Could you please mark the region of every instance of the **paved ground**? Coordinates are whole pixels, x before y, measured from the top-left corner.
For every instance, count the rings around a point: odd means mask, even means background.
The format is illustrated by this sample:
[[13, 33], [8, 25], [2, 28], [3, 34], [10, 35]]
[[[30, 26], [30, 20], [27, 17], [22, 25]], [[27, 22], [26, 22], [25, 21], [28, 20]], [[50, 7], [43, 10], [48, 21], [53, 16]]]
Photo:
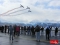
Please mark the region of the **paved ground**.
[[[41, 42], [36, 42], [36, 39], [30, 36], [24, 35], [19, 36], [21, 37], [15, 37], [13, 43], [9, 40], [9, 35], [7, 34], [5, 35], [4, 33], [0, 33], [0, 45], [52, 45], [49, 43], [50, 42], [45, 40], [45, 36], [41, 36], [41, 40], [40, 38]], [[51, 37], [51, 39], [58, 39], [60, 43], [60, 39], [59, 37], [58, 37]], [[59, 45], [60, 44], [59, 42], [59, 44], [56, 45]]]

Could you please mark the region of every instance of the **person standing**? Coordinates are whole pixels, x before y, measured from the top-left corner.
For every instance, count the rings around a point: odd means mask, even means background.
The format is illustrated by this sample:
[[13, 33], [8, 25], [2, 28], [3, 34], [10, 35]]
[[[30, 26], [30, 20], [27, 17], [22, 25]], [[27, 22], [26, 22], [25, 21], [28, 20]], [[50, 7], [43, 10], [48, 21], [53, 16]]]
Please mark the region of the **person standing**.
[[26, 32], [27, 30], [26, 26], [24, 26], [24, 35], [26, 35]]
[[58, 30], [57, 26], [55, 29], [55, 36], [57, 36]]
[[35, 28], [36, 38], [37, 41], [40, 42], [40, 28], [38, 24]]
[[7, 30], [7, 25], [5, 25], [5, 35]]
[[34, 28], [35, 30], [34, 26], [31, 27], [31, 31], [33, 38], [35, 36], [35, 32]]
[[13, 36], [14, 32], [12, 24], [11, 26], [10, 24], [9, 28], [10, 40], [12, 40], [13, 43]]
[[16, 25], [14, 25], [14, 38], [16, 34]]
[[8, 35], [9, 33], [9, 26], [7, 27], [8, 29]]
[[3, 34], [4, 28], [4, 26], [1, 27], [1, 31]]
[[48, 26], [46, 29], [46, 40], [50, 40], [50, 28]]
[[18, 37], [20, 34], [20, 26], [16, 26], [16, 33]]
[[23, 28], [25, 27], [21, 26], [21, 30], [20, 28], [21, 34], [23, 34], [23, 30], [25, 30]]
[[29, 25], [27, 28], [27, 31], [28, 35], [31, 35], [31, 29]]
[[48, 27], [50, 28], [50, 38], [51, 36], [52, 26]]
[[43, 35], [44, 28], [42, 26], [40, 30], [41, 30], [41, 35]]

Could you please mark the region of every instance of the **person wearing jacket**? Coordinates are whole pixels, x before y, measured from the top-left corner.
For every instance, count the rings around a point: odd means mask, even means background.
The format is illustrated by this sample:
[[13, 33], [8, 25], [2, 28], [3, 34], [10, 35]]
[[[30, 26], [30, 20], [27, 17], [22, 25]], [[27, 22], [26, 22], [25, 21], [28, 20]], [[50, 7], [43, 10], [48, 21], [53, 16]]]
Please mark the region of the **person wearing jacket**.
[[44, 31], [44, 27], [40, 27], [41, 35], [43, 35]]
[[28, 27], [24, 26], [24, 35], [26, 35], [27, 28]]
[[25, 27], [21, 26], [21, 34], [23, 34], [23, 28]]
[[18, 37], [20, 34], [20, 26], [16, 26], [16, 33]]
[[14, 27], [14, 38], [16, 34], [16, 25], [12, 26]]
[[1, 27], [1, 31], [3, 34], [4, 28], [4, 26]]
[[7, 30], [7, 25], [5, 25], [5, 35]]
[[46, 40], [50, 40], [50, 30], [49, 25], [46, 29]]
[[34, 28], [35, 30], [34, 26], [31, 27], [31, 31], [33, 38], [35, 36], [35, 32]]
[[55, 29], [55, 36], [57, 36], [58, 30], [57, 26]]
[[31, 29], [29, 25], [27, 28], [27, 31], [28, 35], [31, 35]]
[[12, 24], [11, 26], [10, 24], [9, 28], [10, 40], [12, 40], [13, 43], [13, 33], [14, 35], [13, 31], [14, 32]]
[[35, 28], [36, 38], [36, 40], [40, 42], [40, 28], [38, 24]]

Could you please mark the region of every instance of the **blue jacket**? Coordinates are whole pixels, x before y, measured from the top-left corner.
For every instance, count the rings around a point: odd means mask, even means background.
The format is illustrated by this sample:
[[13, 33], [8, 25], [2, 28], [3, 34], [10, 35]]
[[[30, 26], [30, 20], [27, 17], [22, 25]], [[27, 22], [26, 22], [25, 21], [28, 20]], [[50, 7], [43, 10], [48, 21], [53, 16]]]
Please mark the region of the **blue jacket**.
[[13, 27], [11, 26], [9, 26], [9, 30], [10, 34], [13, 34]]

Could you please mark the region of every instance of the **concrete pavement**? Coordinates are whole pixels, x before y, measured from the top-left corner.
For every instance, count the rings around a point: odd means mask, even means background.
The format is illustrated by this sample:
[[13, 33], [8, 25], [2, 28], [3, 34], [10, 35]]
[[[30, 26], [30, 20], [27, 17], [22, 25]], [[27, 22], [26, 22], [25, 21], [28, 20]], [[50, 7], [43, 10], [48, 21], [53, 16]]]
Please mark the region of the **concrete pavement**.
[[[20, 35], [20, 37], [15, 37], [13, 41], [13, 44], [9, 39], [9, 35], [7, 33], [5, 36], [5, 33], [0, 33], [0, 45], [51, 45], [49, 41], [46, 41], [45, 36], [41, 36], [40, 38], [41, 42], [36, 42], [36, 39], [30, 36], [24, 35]], [[51, 39], [55, 39], [59, 40], [60, 43], [60, 39], [59, 37], [51, 37]], [[58, 45], [60, 44], [59, 42], [59, 44]]]

